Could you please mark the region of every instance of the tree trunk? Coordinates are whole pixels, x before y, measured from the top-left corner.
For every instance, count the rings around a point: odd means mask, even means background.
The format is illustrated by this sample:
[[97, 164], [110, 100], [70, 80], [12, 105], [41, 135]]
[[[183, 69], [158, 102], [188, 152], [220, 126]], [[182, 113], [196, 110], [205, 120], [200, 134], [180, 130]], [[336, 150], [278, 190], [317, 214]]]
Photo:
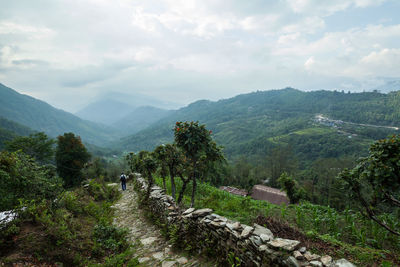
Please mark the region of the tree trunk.
[[176, 200], [176, 189], [174, 177], [173, 171], [171, 174], [170, 172], [171, 188], [171, 193], [174, 200]]
[[148, 186], [146, 194], [146, 200], [148, 200], [151, 192], [151, 189], [154, 183], [153, 178], [151, 172], [148, 177]]
[[193, 208], [195, 203], [195, 194], [197, 185], [196, 181], [196, 177], [197, 176], [193, 175], [192, 180], [193, 181], [192, 188], [191, 203], [191, 208]]
[[180, 204], [183, 198], [183, 195], [186, 188], [187, 184], [189, 181], [189, 179], [184, 179], [182, 175], [180, 175], [180, 177], [183, 183], [182, 187], [179, 193], [178, 201], [178, 205]]
[[163, 189], [166, 190], [166, 177], [164, 176], [162, 177], [163, 181]]

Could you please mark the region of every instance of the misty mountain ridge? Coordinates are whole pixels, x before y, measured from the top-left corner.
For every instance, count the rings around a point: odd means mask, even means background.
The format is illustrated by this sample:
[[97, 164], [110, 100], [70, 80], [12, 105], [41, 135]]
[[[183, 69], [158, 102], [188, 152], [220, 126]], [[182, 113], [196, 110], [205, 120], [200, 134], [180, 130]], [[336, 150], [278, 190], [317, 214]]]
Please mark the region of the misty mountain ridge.
[[124, 135], [128, 135], [133, 134], [148, 127], [149, 126], [174, 112], [175, 111], [162, 109], [151, 106], [142, 106], [135, 109], [131, 112], [112, 124], [112, 126], [116, 128]]
[[390, 81], [386, 81], [384, 84], [373, 89], [374, 90], [378, 92], [384, 93], [388, 93], [400, 90], [400, 80], [388, 80]]
[[336, 157], [354, 154], [358, 156], [363, 152], [367, 151], [368, 146], [373, 140], [385, 137], [394, 130], [356, 126], [344, 129], [339, 129], [325, 126], [314, 122], [316, 114], [324, 114], [330, 118], [357, 123], [365, 123], [388, 126], [400, 126], [400, 92], [385, 94], [376, 92], [354, 93], [347, 93], [331, 91], [316, 91], [306, 92], [291, 88], [286, 88], [280, 90], [260, 91], [236, 96], [232, 98], [216, 101], [200, 100], [176, 111], [145, 129], [131, 136], [123, 138], [117, 145], [122, 149], [131, 151], [150, 150], [163, 143], [169, 143], [173, 141], [173, 129], [176, 121], [198, 121], [202, 124], [206, 124], [208, 129], [213, 130], [213, 136], [217, 143], [223, 146], [227, 156], [232, 159], [242, 155], [249, 157], [266, 154], [273, 148], [277, 146], [291, 146], [299, 158], [306, 158], [312, 160], [321, 157]]
[[83, 120], [74, 115], [60, 109], [57, 109], [45, 102], [34, 98], [30, 96], [18, 93], [18, 92], [0, 83], [0, 115], [8, 120], [16, 122], [37, 131], [42, 131], [53, 138], [66, 132], [72, 132], [82, 137], [83, 141], [103, 146], [120, 135], [112, 128], [89, 121]]

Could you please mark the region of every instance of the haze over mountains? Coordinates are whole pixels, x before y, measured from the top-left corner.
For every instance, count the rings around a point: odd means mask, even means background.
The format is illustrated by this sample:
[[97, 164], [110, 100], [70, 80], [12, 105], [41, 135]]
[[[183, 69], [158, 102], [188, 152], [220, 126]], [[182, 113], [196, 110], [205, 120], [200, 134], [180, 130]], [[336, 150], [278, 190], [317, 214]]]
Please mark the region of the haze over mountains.
[[[44, 132], [53, 137], [68, 131], [80, 135], [85, 142], [104, 147], [111, 147], [123, 151], [153, 150], [156, 145], [173, 141], [173, 129], [175, 121], [198, 121], [207, 125], [212, 131], [217, 142], [225, 147], [225, 153], [232, 159], [242, 155], [251, 156], [264, 154], [275, 146], [291, 146], [298, 155], [309, 160], [321, 157], [333, 157], [365, 151], [369, 143], [396, 131], [392, 129], [345, 125], [338, 128], [315, 123], [315, 115], [322, 114], [333, 119], [365, 124], [391, 126], [400, 126], [400, 91], [384, 94], [378, 92], [352, 93], [325, 91], [304, 92], [291, 88], [268, 91], [259, 91], [217, 101], [200, 100], [178, 110], [168, 110], [150, 106], [135, 107], [116, 99], [103, 99], [91, 104], [79, 113], [83, 117], [90, 118], [94, 121], [84, 120], [67, 112], [55, 108], [44, 102], [19, 93], [3, 85], [0, 85], [0, 115], [5, 118], [0, 126], [5, 139], [9, 140], [16, 134], [29, 134], [30, 129]], [[13, 129], [23, 128], [23, 132]], [[14, 125], [7, 128], [3, 125]]]

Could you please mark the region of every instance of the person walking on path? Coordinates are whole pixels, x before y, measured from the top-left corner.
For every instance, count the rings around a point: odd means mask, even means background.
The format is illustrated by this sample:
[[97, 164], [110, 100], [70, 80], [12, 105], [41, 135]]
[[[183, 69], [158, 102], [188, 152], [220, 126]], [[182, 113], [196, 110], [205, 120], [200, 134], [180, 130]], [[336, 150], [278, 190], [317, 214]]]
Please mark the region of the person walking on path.
[[122, 172], [120, 178], [122, 189], [124, 192], [126, 189], [126, 174], [125, 176], [124, 172]]

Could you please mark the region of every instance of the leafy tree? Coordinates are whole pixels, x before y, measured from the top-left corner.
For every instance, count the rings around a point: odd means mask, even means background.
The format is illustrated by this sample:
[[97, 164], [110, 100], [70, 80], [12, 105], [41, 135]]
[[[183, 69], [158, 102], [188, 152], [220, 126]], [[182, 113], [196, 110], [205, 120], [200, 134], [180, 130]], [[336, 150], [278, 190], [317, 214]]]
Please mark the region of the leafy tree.
[[166, 189], [166, 177], [168, 174], [168, 166], [166, 161], [168, 156], [166, 148], [164, 144], [157, 147], [156, 148], [153, 153], [154, 153], [154, 156], [157, 161], [157, 163], [160, 168], [159, 172], [161, 177], [163, 181], [163, 187], [165, 191]]
[[278, 180], [280, 184], [282, 189], [286, 192], [291, 204], [294, 204], [299, 202], [300, 200], [305, 198], [306, 194], [305, 190], [299, 186], [295, 180], [285, 172], [283, 173], [282, 173]]
[[146, 195], [146, 200], [150, 197], [151, 188], [154, 184], [153, 173], [156, 172], [158, 165], [157, 167], [157, 162], [155, 158], [153, 153], [146, 151], [140, 151], [138, 155], [138, 166], [141, 173], [146, 177], [148, 181], [148, 185]]
[[58, 136], [57, 140], [58, 138], [56, 153], [56, 163], [57, 171], [60, 177], [64, 178], [64, 187], [69, 188], [77, 185], [83, 180], [82, 170], [90, 158], [90, 154], [88, 153], [79, 136], [76, 136], [72, 133], [66, 133], [62, 136]]
[[387, 225], [385, 221], [379, 218], [379, 214], [386, 213], [391, 213], [395, 214], [395, 210], [400, 208], [400, 135], [393, 135], [392, 137], [380, 140], [371, 145], [369, 152], [369, 156], [360, 159], [356, 167], [351, 170], [347, 169], [340, 173], [339, 177], [344, 181], [346, 187], [350, 188], [352, 197], [356, 199], [363, 209], [364, 213], [371, 219], [395, 235], [400, 235], [399, 232]]
[[12, 152], [2, 151], [0, 155], [0, 211], [12, 209], [19, 203], [19, 199], [30, 200], [53, 199], [62, 191], [62, 180], [56, 177], [51, 168], [38, 165], [34, 159], [20, 151]]
[[269, 176], [269, 185], [273, 187], [278, 187], [279, 185], [278, 179], [283, 172], [291, 173], [297, 169], [297, 160], [294, 155], [291, 148], [287, 146], [283, 146], [272, 149], [268, 155], [266, 159], [267, 172]]
[[28, 136], [19, 136], [10, 141], [6, 141], [6, 150], [10, 151], [14, 151], [21, 150], [26, 154], [36, 159], [40, 163], [48, 163], [52, 161], [54, 156], [54, 148], [55, 140], [51, 139], [43, 132], [31, 134]]
[[205, 125], [201, 125], [197, 122], [176, 122], [174, 130], [175, 142], [182, 150], [189, 162], [190, 169], [190, 173], [189, 177], [192, 182], [192, 191], [191, 206], [194, 206], [197, 183], [197, 179], [201, 177], [206, 171], [209, 166], [209, 163], [214, 161], [223, 160], [224, 158], [220, 147], [218, 147], [211, 137], [211, 131], [206, 130]]

